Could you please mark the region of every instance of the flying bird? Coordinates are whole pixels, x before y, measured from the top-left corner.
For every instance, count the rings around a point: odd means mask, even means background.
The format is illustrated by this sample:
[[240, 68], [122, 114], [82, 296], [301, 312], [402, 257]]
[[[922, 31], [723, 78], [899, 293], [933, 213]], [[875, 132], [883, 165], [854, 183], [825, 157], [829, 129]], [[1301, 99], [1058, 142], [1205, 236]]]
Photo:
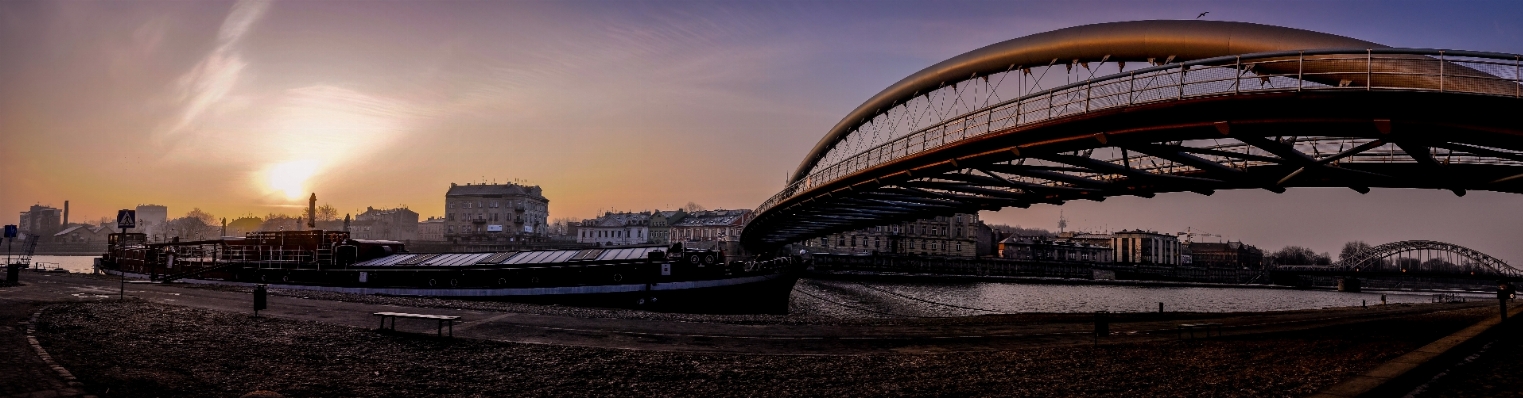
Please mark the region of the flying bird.
[[1203, 12], [1199, 14], [1196, 19], [1199, 19], [1203, 17], [1209, 13], [1210, 12]]

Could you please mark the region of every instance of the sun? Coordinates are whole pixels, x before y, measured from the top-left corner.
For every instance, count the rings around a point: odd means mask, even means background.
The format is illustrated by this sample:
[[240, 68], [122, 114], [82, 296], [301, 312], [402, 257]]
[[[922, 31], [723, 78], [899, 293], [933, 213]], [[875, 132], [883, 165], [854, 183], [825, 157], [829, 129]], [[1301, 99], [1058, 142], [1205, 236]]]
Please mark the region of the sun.
[[274, 164], [267, 171], [267, 185], [270, 190], [280, 192], [289, 200], [299, 199], [305, 191], [307, 181], [316, 174], [319, 164], [316, 160], [297, 160]]

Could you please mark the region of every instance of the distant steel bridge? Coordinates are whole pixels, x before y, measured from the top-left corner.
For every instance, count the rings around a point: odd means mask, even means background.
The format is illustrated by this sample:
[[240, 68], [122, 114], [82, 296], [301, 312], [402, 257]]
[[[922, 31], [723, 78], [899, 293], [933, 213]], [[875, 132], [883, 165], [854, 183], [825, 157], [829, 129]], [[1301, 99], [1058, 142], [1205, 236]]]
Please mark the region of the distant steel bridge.
[[828, 234], [940, 215], [1128, 195], [1146, 197], [1168, 192], [1192, 192], [1208, 195], [1222, 189], [1263, 189], [1279, 193], [1290, 187], [1346, 187], [1363, 193], [1374, 187], [1445, 189], [1462, 196], [1469, 190], [1523, 193], [1523, 58], [1516, 54], [1395, 48], [1325, 33], [1246, 23], [1194, 21], [1137, 21], [1080, 26], [1015, 39], [968, 52], [915, 73], [872, 97], [837, 124], [807, 155], [785, 188], [762, 204], [740, 238], [746, 247], [760, 251]]
[[1475, 250], [1449, 243], [1424, 240], [1411, 240], [1383, 244], [1358, 253], [1336, 264], [1325, 266], [1276, 266], [1272, 272], [1279, 274], [1372, 277], [1428, 277], [1499, 280], [1523, 280], [1523, 271], [1513, 267], [1501, 260]]

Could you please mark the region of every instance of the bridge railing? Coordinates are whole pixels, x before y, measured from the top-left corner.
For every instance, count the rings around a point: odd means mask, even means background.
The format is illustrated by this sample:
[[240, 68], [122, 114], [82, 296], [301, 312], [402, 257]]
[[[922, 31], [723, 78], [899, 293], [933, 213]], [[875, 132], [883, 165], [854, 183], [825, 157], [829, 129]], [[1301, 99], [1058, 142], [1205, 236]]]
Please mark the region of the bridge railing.
[[1184, 99], [1257, 93], [1314, 90], [1425, 91], [1523, 98], [1523, 56], [1515, 54], [1419, 49], [1340, 49], [1265, 53], [1219, 57], [1144, 68], [1078, 82], [1008, 100], [950, 118], [857, 153], [832, 164], [815, 167], [807, 176], [792, 183], [757, 207], [756, 214], [761, 214], [787, 199], [855, 173], [903, 158], [992, 133], [1058, 120], [1095, 111]]

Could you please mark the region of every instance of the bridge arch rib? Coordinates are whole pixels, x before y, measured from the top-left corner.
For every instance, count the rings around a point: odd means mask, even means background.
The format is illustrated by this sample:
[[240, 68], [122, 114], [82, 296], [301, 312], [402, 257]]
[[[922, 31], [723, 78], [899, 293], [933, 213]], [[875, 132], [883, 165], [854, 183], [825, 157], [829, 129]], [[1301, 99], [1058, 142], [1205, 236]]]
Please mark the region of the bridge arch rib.
[[[1523, 128], [1514, 110], [1523, 109], [1522, 57], [1512, 54], [1390, 48], [1332, 35], [1253, 24], [1146, 21], [1095, 25], [1031, 36], [968, 53], [911, 76], [874, 97], [833, 128], [806, 158], [787, 187], [761, 205], [741, 238], [747, 247], [757, 250], [827, 234], [937, 215], [1122, 195], [1150, 196], [1165, 192], [1211, 193], [1220, 189], [1266, 189], [1277, 192], [1292, 186], [1348, 187], [1366, 193], [1370, 187], [1446, 188], [1462, 196], [1467, 189], [1523, 193]], [[979, 70], [992, 70], [993, 62], [954, 61], [1000, 46], [1038, 48], [1049, 69], [1060, 59], [1073, 60], [1066, 68], [1092, 61], [1117, 61], [1150, 54], [1165, 58], [1161, 65], [1129, 70], [1119, 64], [1115, 74], [1087, 79], [952, 113], [930, 125], [878, 143], [875, 129], [871, 141], [861, 140], [893, 111], [904, 115], [914, 100], [929, 115], [930, 87], [944, 99], [982, 83]], [[1273, 45], [1352, 45], [1366, 46], [1217, 56], [1177, 63], [1171, 61], [1216, 52], [1250, 51]], [[1187, 42], [1152, 32], [1154, 28], [1184, 36], [1210, 34], [1215, 38]], [[1006, 64], [1000, 70], [1021, 76], [1020, 65]], [[1131, 54], [1110, 46], [1143, 48]], [[946, 84], [936, 79], [960, 75]]]
[[1340, 262], [1337, 266], [1345, 270], [1361, 272], [1378, 272], [1385, 271], [1395, 273], [1420, 270], [1432, 272], [1437, 268], [1444, 268], [1440, 271], [1461, 272], [1512, 279], [1523, 277], [1523, 272], [1501, 260], [1481, 252], [1451, 243], [1425, 240], [1409, 240], [1383, 244], [1358, 253], [1351, 257]]
[[810, 152], [794, 173], [791, 182], [804, 178], [826, 154], [855, 130], [875, 117], [912, 99], [952, 84], [1014, 69], [1074, 62], [1146, 62], [1162, 60], [1186, 61], [1231, 55], [1311, 49], [1343, 48], [1350, 49], [1388, 48], [1384, 45], [1331, 34], [1276, 26], [1236, 22], [1167, 20], [1150, 20], [1094, 24], [1061, 29], [1008, 40], [964, 53], [921, 70], [895, 83], [872, 97], [852, 111], [830, 130]]

